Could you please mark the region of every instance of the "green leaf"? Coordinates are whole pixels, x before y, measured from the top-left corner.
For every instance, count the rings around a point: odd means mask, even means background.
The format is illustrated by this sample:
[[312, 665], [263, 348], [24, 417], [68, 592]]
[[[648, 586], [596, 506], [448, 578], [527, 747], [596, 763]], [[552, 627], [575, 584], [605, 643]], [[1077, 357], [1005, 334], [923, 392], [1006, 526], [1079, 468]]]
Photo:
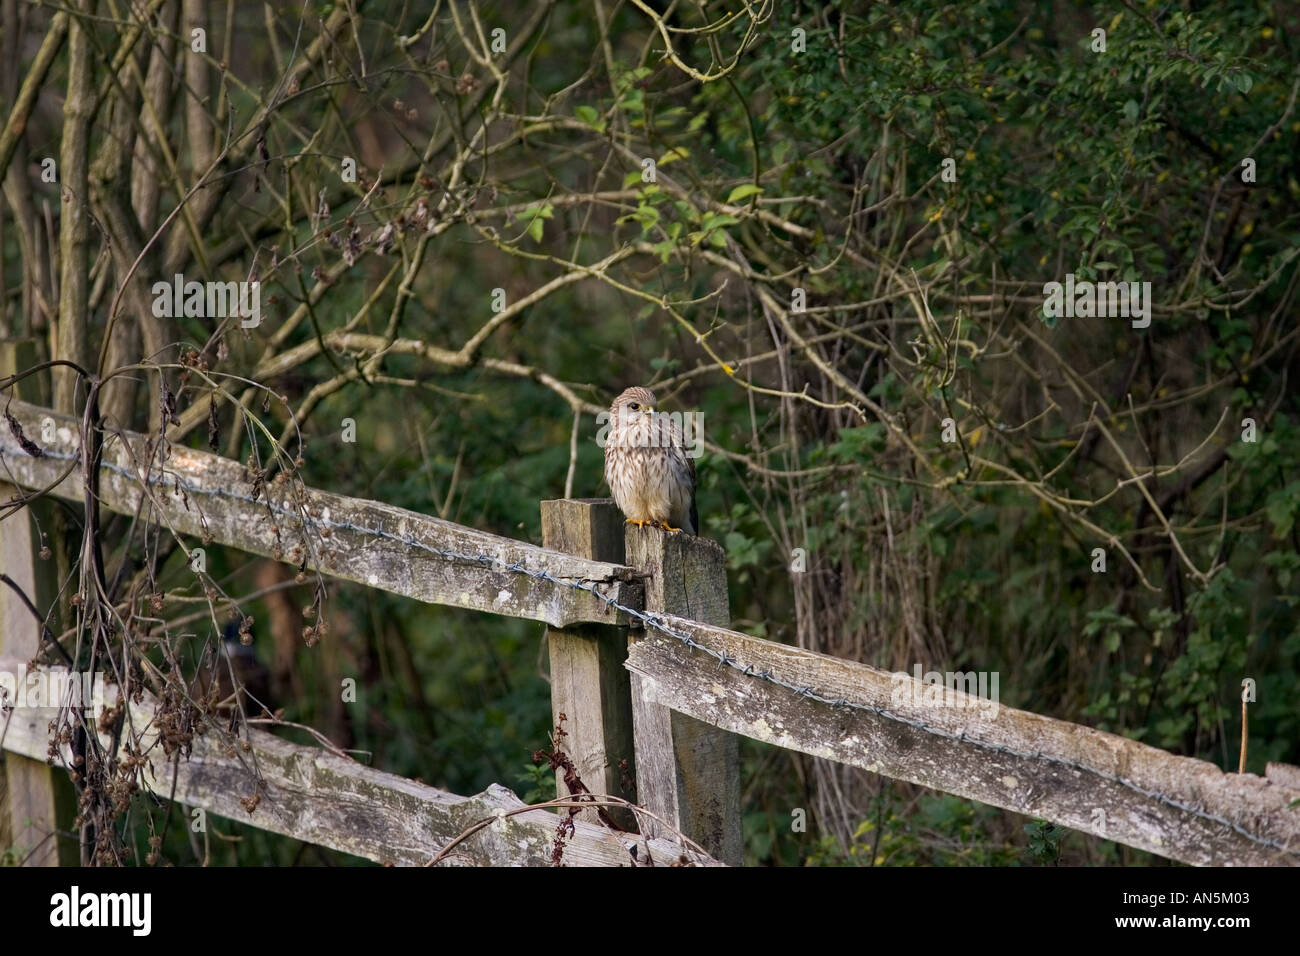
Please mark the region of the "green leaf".
[[763, 188], [750, 183], [746, 183], [738, 186], [733, 189], [728, 196], [726, 202], [729, 204], [733, 204], [750, 196], [763, 193]]
[[536, 242], [540, 243], [543, 235], [545, 220], [553, 217], [553, 206], [550, 202], [544, 204], [530, 206], [521, 211], [519, 215], [520, 221], [524, 223], [526, 232]]
[[620, 96], [619, 105], [624, 111], [631, 112], [644, 112], [644, 91], [638, 87], [630, 90], [621, 97]]
[[593, 107], [586, 105], [582, 105], [575, 108], [575, 116], [581, 121], [587, 125], [599, 131], [603, 132], [606, 128], [605, 124], [600, 118], [599, 112]]
[[709, 231], [719, 228], [739, 223], [741, 221], [736, 217], [729, 214], [711, 213], [706, 213], [701, 222], [702, 229]]
[[1271, 493], [1265, 503], [1265, 512], [1273, 528], [1273, 537], [1279, 540], [1289, 536], [1297, 515], [1300, 510], [1300, 482], [1292, 482], [1283, 488]]
[[638, 222], [642, 227], [643, 234], [659, 223], [660, 219], [660, 212], [652, 206], [642, 204], [634, 211], [615, 220], [618, 225], [630, 220]]

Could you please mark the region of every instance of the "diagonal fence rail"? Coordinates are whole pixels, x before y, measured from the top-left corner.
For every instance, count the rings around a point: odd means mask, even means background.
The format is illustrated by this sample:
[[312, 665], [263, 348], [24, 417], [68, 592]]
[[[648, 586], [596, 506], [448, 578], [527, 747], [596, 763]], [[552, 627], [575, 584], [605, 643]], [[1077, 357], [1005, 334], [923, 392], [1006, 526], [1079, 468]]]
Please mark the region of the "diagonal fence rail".
[[[187, 538], [187, 550], [215, 542], [421, 601], [540, 621], [559, 627], [581, 622], [625, 624], [627, 620], [600, 596], [609, 596], [623, 606], [641, 607], [640, 584], [631, 568], [579, 558], [388, 505], [303, 487], [295, 482], [261, 481], [243, 465], [217, 455], [176, 445], [162, 445], [145, 435], [124, 430], [105, 434], [99, 489], [100, 506], [126, 516], [142, 513]], [[82, 501], [80, 421], [15, 399], [4, 406], [26, 440], [41, 452], [38, 458], [25, 451], [13, 424], [0, 423], [0, 479], [30, 489], [44, 489], [65, 500]], [[538, 573], [523, 575], [507, 570], [512, 567]]]

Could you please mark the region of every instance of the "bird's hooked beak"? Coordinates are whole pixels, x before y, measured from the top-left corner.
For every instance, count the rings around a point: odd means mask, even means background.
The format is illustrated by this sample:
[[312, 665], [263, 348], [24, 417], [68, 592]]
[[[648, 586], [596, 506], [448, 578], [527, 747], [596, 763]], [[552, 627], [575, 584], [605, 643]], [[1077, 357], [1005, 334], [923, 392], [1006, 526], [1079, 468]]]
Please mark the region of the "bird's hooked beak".
[[643, 405], [642, 410], [645, 414], [650, 415], [655, 414], [655, 408], [650, 405]]

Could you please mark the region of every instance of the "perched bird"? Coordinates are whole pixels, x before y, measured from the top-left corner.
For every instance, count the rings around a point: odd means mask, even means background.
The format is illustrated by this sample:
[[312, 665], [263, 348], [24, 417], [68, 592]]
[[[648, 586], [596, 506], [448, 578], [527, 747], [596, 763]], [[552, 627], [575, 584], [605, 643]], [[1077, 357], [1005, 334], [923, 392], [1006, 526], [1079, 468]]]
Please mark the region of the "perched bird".
[[626, 517], [626, 522], [641, 527], [652, 524], [670, 531], [684, 530], [693, 535], [698, 533], [699, 526], [695, 500], [696, 476], [694, 461], [687, 453], [681, 429], [671, 417], [656, 411], [656, 397], [645, 387], [630, 387], [615, 399], [610, 410], [610, 427], [605, 446], [605, 475], [615, 501]]

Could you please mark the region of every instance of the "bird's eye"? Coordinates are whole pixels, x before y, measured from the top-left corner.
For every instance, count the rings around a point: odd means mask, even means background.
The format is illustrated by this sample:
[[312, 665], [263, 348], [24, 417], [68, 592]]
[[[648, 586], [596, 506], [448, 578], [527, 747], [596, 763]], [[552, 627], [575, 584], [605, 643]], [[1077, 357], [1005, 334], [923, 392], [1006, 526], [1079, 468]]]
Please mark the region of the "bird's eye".
[[640, 409], [640, 405], [634, 402], [629, 405], [630, 410], [634, 411], [638, 411]]

